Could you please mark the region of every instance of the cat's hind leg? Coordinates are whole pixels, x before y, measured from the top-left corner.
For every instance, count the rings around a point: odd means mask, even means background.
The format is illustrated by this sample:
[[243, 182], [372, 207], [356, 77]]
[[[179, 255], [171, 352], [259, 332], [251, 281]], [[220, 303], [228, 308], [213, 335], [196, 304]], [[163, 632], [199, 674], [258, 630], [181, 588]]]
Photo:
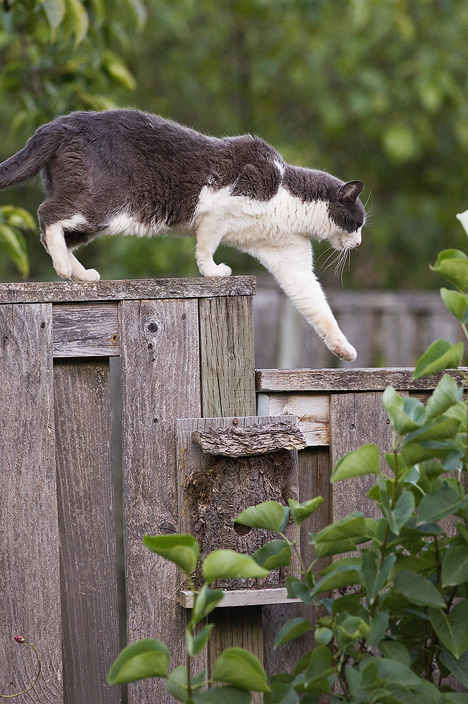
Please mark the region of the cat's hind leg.
[[356, 351], [341, 331], [329, 306], [322, 289], [312, 270], [312, 258], [310, 242], [299, 238], [296, 242], [279, 247], [252, 246], [243, 250], [256, 257], [275, 277], [285, 292], [291, 299], [299, 311], [314, 328], [333, 354], [346, 361], [353, 361], [356, 357]]
[[100, 277], [98, 272], [93, 269], [86, 270], [72, 253], [67, 244], [67, 233], [80, 230], [84, 232], [89, 229], [86, 219], [80, 213], [51, 222], [53, 209], [49, 202], [45, 201], [38, 210], [42, 234], [41, 238], [45, 248], [51, 256], [53, 265], [56, 272], [61, 278], [72, 278], [79, 281], [97, 281]]
[[221, 277], [230, 276], [232, 272], [231, 268], [224, 263], [216, 264], [213, 258], [215, 252], [224, 234], [222, 230], [222, 226], [218, 219], [214, 219], [209, 217], [204, 217], [197, 228], [196, 235], [196, 259], [199, 270], [202, 275], [208, 277]]

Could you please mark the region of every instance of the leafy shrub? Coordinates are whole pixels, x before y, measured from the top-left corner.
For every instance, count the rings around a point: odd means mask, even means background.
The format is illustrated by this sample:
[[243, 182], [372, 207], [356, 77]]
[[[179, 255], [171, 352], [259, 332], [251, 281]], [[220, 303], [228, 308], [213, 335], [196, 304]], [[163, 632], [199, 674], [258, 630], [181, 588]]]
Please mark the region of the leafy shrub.
[[[194, 604], [186, 633], [187, 665], [169, 671], [170, 653], [162, 643], [148, 638], [125, 648], [111, 667], [109, 683], [116, 684], [149, 677], [164, 677], [169, 693], [185, 704], [249, 704], [251, 691], [264, 692], [264, 704], [316, 704], [320, 701], [362, 703], [411, 704], [414, 700], [432, 704], [468, 702], [468, 695], [452, 690], [456, 681], [468, 689], [468, 497], [461, 479], [466, 475], [467, 449], [467, 403], [463, 399], [463, 389], [451, 375], [444, 375], [425, 405], [415, 398], [401, 396], [391, 386], [383, 393], [383, 402], [392, 428], [393, 451], [383, 454], [385, 469], [381, 469], [381, 450], [371, 443], [343, 456], [334, 468], [331, 481], [348, 481], [363, 475], [375, 475], [376, 481], [368, 495], [376, 502], [381, 517], [374, 521], [358, 511], [309, 535], [316, 556], [311, 565], [303, 565], [297, 546], [303, 523], [321, 504], [320, 496], [302, 503], [289, 499], [287, 508], [272, 500], [247, 509], [235, 520], [242, 525], [274, 531], [278, 537], [251, 556], [220, 549], [208, 555], [201, 566], [206, 581], [198, 591], [190, 579], [199, 557], [199, 547], [193, 536], [145, 536], [145, 546], [175, 563], [183, 570], [194, 593]], [[300, 617], [288, 621], [277, 633], [275, 648], [314, 629], [315, 647], [300, 658], [293, 672], [274, 675], [269, 682], [260, 662], [251, 654], [240, 648], [227, 648], [215, 662], [212, 675], [216, 686], [203, 675], [191, 678], [190, 661], [206, 647], [213, 625], [203, 622], [223, 597], [223, 591], [210, 587], [217, 579], [260, 577], [275, 567], [289, 565], [294, 552], [301, 563], [301, 577], [289, 576], [286, 581], [288, 595], [311, 607], [311, 619]], [[442, 252], [433, 268], [455, 285], [455, 290], [442, 289], [442, 297], [448, 309], [458, 318], [468, 338], [468, 257], [456, 249]], [[464, 346], [437, 339], [418, 361], [413, 378], [460, 365]], [[283, 531], [289, 520], [297, 527], [295, 539], [289, 540]], [[334, 557], [329, 565], [317, 573], [317, 562], [323, 557]], [[314, 623], [317, 606], [321, 615]]]

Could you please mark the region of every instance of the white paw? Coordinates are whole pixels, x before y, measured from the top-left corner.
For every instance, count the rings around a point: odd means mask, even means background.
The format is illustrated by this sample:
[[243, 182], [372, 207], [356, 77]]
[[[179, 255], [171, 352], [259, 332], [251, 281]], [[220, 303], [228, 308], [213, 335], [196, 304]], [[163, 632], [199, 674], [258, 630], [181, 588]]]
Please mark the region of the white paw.
[[354, 347], [348, 343], [348, 341], [344, 338], [333, 338], [331, 339], [325, 340], [327, 346], [331, 352], [341, 359], [345, 361], [353, 361], [357, 358], [357, 353]]
[[94, 269], [88, 269], [83, 272], [82, 272], [79, 277], [74, 275], [73, 278], [77, 280], [84, 281], [88, 281], [90, 282], [95, 281], [99, 281], [100, 279], [100, 275], [98, 271]]
[[67, 261], [54, 261], [53, 263], [55, 270], [59, 277], [67, 279], [71, 278], [72, 274], [72, 266], [71, 262]]
[[210, 265], [205, 265], [201, 268], [201, 272], [204, 276], [209, 277], [217, 277], [217, 278], [230, 276], [232, 272], [231, 268], [223, 263], [218, 265], [214, 264]]

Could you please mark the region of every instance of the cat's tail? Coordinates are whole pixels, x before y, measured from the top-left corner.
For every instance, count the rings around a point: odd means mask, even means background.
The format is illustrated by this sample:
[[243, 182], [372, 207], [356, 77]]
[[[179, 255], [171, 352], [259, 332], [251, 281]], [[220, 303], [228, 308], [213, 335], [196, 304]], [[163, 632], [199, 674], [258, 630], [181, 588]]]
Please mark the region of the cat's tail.
[[50, 123], [39, 128], [33, 136], [29, 139], [24, 148], [0, 164], [0, 189], [7, 188], [35, 175], [52, 160], [55, 155], [58, 141], [56, 132]]

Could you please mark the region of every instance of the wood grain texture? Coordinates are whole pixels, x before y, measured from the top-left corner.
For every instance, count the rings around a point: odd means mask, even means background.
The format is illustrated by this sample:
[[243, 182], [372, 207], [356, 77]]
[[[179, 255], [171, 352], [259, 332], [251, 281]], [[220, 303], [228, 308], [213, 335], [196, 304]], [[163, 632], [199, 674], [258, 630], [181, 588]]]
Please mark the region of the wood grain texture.
[[204, 431], [199, 430], [192, 432], [192, 441], [201, 447], [202, 451], [213, 455], [221, 455], [231, 457], [242, 457], [275, 452], [280, 449], [295, 450], [304, 449], [305, 442], [295, 417], [279, 421], [260, 421], [254, 417], [252, 424], [240, 427], [237, 419], [233, 419], [231, 427], [225, 426], [217, 428], [207, 426]]
[[223, 298], [201, 299], [199, 304], [200, 308], [200, 336], [202, 399], [203, 416], [236, 416], [255, 415], [255, 397], [253, 331], [252, 300], [246, 297], [232, 298]]
[[[216, 608], [222, 608], [242, 606], [246, 606], [267, 605], [285, 603], [299, 602], [299, 599], [288, 599], [286, 588], [269, 588], [267, 589], [250, 589], [231, 591], [224, 589], [224, 597]], [[181, 590], [178, 597], [179, 603], [185, 608], [193, 608], [194, 599], [192, 591]]]
[[297, 417], [299, 427], [308, 446], [314, 446], [329, 445], [330, 439], [330, 421], [329, 414], [330, 398], [328, 394], [301, 393], [273, 393], [266, 395], [269, 399], [268, 412], [274, 415], [292, 414]]
[[77, 357], [116, 356], [120, 355], [119, 338], [118, 311], [117, 303], [108, 303], [66, 304], [57, 304], [53, 306], [53, 343], [54, 357]]
[[[233, 458], [207, 454], [193, 441], [194, 434], [202, 434], [208, 430], [252, 428], [255, 421], [262, 427], [282, 423], [293, 429], [298, 423], [294, 417], [242, 417], [237, 418], [217, 418], [181, 419], [177, 421], [177, 455], [179, 459], [179, 475], [178, 484], [181, 488], [179, 501], [181, 521], [180, 532], [194, 534], [200, 545], [200, 556], [203, 560], [209, 552], [218, 549], [230, 549], [241, 553], [252, 554], [267, 542], [276, 539], [276, 534], [262, 530], [250, 530], [233, 524], [233, 520], [246, 508], [271, 499], [286, 505], [288, 498], [298, 499], [297, 454], [283, 449], [269, 454]], [[284, 585], [284, 580], [291, 571], [284, 569], [274, 569], [266, 578], [241, 580], [227, 579], [214, 583], [213, 587], [232, 590], [273, 588]], [[294, 539], [294, 527], [290, 525], [284, 530], [290, 540]], [[203, 581], [202, 575], [198, 573], [192, 578], [199, 586]]]
[[232, 276], [234, 277], [210, 278], [199, 277], [193, 278], [185, 278], [80, 282], [65, 281], [57, 282], [48, 282], [6, 283], [0, 284], [0, 303], [67, 302], [113, 301], [151, 299], [165, 299], [238, 296], [252, 296], [255, 292], [255, 278], [247, 276]]
[[[343, 392], [348, 391], [383, 391], [387, 386], [392, 385], [398, 390], [415, 390], [434, 389], [444, 373], [431, 375], [414, 381], [410, 380], [414, 369], [399, 368], [395, 369], [340, 369], [316, 370], [312, 369], [292, 370], [256, 370], [256, 391], [261, 392], [279, 392], [288, 391], [292, 392], [309, 391]], [[455, 378], [458, 383], [462, 383], [465, 369], [461, 367], [459, 371], [448, 370], [447, 372]]]
[[61, 546], [62, 605], [63, 623], [64, 680], [67, 704], [81, 704], [88, 701], [98, 704], [117, 704], [122, 701], [120, 688], [107, 686], [106, 677], [110, 666], [120, 650], [116, 572], [116, 545], [113, 500], [110, 399], [110, 374], [108, 362], [91, 360], [56, 363], [54, 370], [56, 446]]
[[[244, 298], [230, 299], [204, 299], [199, 301], [200, 321], [200, 354], [202, 389], [202, 416], [207, 417], [240, 416], [256, 415], [254, 376], [253, 321], [252, 300]], [[248, 648], [263, 662], [263, 640], [262, 607], [236, 608], [213, 612], [209, 618], [215, 624], [208, 650], [208, 668], [210, 673], [215, 660], [226, 647], [238, 646]], [[253, 694], [253, 704], [259, 704], [262, 700], [260, 694]]]
[[[330, 403], [331, 455], [331, 469], [345, 452], [356, 450], [365, 443], [377, 443], [381, 453], [392, 451], [392, 433], [386, 412], [382, 404], [382, 394], [373, 392], [332, 394]], [[355, 511], [362, 511], [366, 517], [375, 518], [380, 517], [376, 503], [367, 497], [367, 492], [375, 483], [375, 475], [370, 475], [336, 482], [333, 486], [333, 520], [335, 521]], [[382, 468], [385, 463], [382, 458]]]
[[0, 692], [7, 696], [30, 686], [37, 669], [35, 658], [29, 646], [17, 646], [12, 637], [19, 633], [36, 646], [43, 664], [42, 674], [35, 689], [22, 696], [21, 701], [27, 703], [64, 704], [61, 641], [61, 610], [58, 525], [55, 470], [52, 351], [52, 318], [50, 305], [1, 305], [0, 310], [0, 395], [2, 411], [0, 418], [0, 465], [2, 490], [0, 494], [0, 583], [1, 605], [0, 630]]
[[[123, 301], [120, 306], [123, 418], [123, 455], [126, 571], [128, 642], [144, 637], [154, 637], [165, 641], [171, 652], [173, 666], [184, 663], [184, 632], [186, 624], [186, 613], [176, 601], [178, 590], [178, 574], [173, 564], [149, 551], [141, 545], [144, 534], [175, 533], [178, 528], [178, 516], [174, 422], [176, 418], [200, 416], [200, 393], [198, 304], [196, 300], [167, 300], [163, 301]], [[129, 704], [153, 703], [168, 704], [172, 701], [161, 681], [152, 680], [129, 685]]]

